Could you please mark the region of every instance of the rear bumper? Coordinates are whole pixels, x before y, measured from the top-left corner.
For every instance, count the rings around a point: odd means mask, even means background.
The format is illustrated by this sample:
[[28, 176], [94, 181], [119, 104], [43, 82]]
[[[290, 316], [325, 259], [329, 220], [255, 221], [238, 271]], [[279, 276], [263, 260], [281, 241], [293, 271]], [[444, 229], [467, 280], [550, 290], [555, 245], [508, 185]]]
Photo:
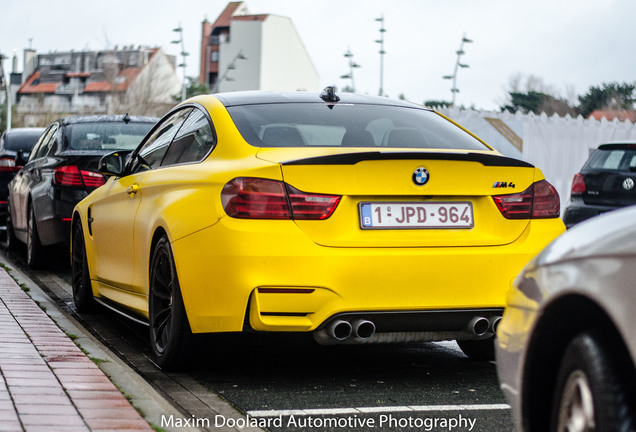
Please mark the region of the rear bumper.
[[578, 223], [591, 218], [616, 209], [621, 207], [611, 206], [591, 205], [585, 204], [581, 199], [574, 201], [570, 201], [563, 215], [563, 220], [567, 228], [569, 228]]
[[70, 239], [70, 220], [56, 216], [51, 218], [38, 221], [38, 231], [42, 245], [45, 246], [50, 246], [60, 244], [68, 243]]
[[85, 190], [76, 188], [70, 188], [52, 187], [49, 194], [34, 197], [33, 203], [37, 220], [38, 231], [42, 245], [47, 246], [69, 243], [70, 238], [70, 224], [73, 210], [76, 204], [89, 194]]
[[381, 311], [341, 313], [331, 317], [320, 326], [314, 333], [315, 340], [323, 345], [346, 344], [358, 344], [400, 342], [480, 339], [492, 337], [495, 333], [503, 313], [503, 308], [494, 308], [476, 309], [467, 308], [456, 310]]
[[[290, 221], [248, 221], [224, 218], [214, 226], [173, 242], [173, 250], [183, 297], [191, 327], [194, 332], [242, 331], [247, 316], [251, 328], [261, 331], [314, 331], [337, 314], [364, 312], [369, 314], [424, 311], [465, 310], [484, 308], [503, 308], [506, 294], [514, 277], [529, 260], [564, 229], [561, 219], [533, 220], [518, 240], [511, 244], [493, 247], [377, 248], [339, 248], [319, 246], [313, 242]], [[399, 326], [392, 326], [392, 331], [410, 331]]]

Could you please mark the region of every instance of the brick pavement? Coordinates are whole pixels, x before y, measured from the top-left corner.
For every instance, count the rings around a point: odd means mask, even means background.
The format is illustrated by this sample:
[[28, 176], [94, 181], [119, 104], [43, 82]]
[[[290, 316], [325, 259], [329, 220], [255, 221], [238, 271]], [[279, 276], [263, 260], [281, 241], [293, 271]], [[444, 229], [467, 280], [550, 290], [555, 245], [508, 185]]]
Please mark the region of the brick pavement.
[[138, 431], [153, 431], [150, 426], [101, 370], [51, 319], [17, 284], [5, 270], [0, 267], [0, 431], [21, 432]]

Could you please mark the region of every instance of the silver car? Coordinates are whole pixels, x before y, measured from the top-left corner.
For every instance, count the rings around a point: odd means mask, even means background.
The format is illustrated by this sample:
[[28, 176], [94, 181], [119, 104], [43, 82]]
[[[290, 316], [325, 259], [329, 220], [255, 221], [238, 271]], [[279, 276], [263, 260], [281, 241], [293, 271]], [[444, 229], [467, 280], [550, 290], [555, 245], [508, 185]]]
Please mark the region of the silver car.
[[577, 225], [554, 241], [526, 266], [516, 279], [508, 298], [508, 304], [497, 331], [498, 337], [496, 347], [497, 365], [501, 386], [511, 406], [518, 430], [527, 432], [564, 431], [635, 431], [636, 379], [636, 205], [602, 215]]

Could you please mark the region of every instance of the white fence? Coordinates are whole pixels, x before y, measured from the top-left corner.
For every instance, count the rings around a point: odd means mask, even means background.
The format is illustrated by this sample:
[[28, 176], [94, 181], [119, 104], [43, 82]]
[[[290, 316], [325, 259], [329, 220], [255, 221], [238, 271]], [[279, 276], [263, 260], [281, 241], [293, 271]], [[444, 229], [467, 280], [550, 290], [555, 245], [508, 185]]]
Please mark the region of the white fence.
[[438, 109], [438, 111], [470, 130], [504, 155], [522, 159], [540, 168], [549, 182], [554, 185], [560, 195], [562, 211], [569, 197], [572, 178], [579, 171], [591, 152], [602, 143], [625, 140], [636, 140], [636, 124], [627, 121], [621, 122], [617, 120], [612, 121], [577, 118], [528, 114], [518, 114], [454, 109]]

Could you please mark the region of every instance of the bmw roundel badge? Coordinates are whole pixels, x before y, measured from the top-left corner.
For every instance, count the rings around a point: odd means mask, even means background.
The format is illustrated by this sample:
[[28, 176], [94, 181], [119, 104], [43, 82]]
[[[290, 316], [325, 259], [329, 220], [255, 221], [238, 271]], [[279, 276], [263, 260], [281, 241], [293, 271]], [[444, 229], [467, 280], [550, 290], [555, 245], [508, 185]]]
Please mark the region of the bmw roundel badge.
[[414, 172], [412, 176], [413, 181], [416, 185], [421, 186], [427, 183], [429, 179], [429, 173], [425, 168], [421, 167], [418, 167]]

